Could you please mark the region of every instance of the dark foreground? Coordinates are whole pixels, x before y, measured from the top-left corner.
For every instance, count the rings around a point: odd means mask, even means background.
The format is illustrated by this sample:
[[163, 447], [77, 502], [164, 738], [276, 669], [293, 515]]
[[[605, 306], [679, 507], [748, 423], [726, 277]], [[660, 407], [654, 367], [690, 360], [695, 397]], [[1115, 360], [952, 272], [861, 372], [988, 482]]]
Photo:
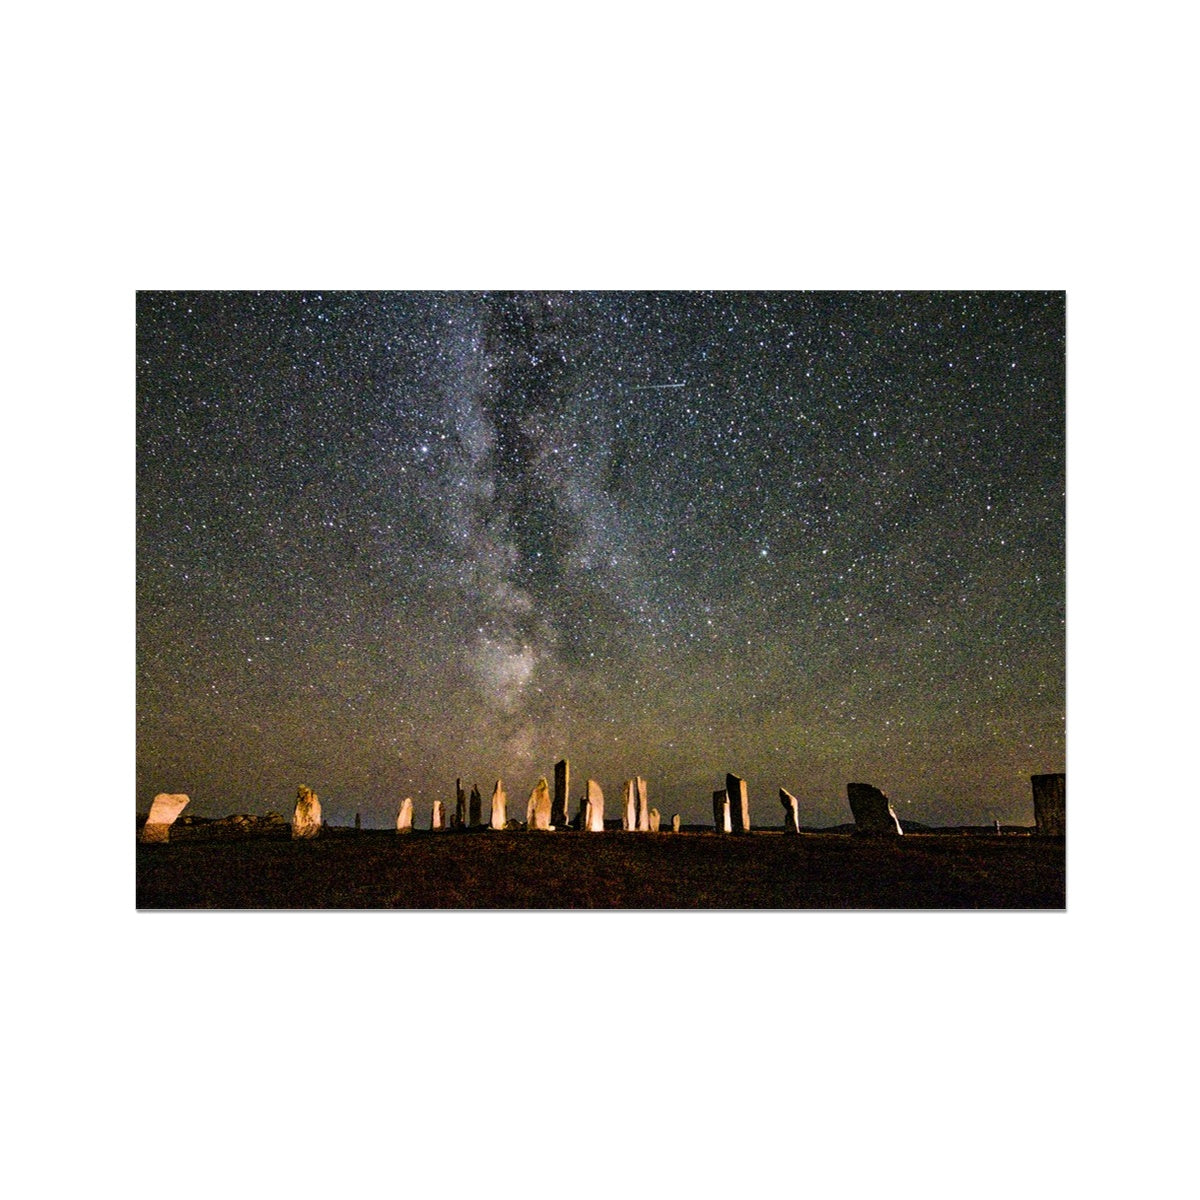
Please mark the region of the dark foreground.
[[402, 836], [386, 831], [332, 831], [313, 841], [292, 841], [286, 830], [272, 836], [206, 840], [180, 839], [164, 845], [137, 845], [137, 907], [145, 909], [411, 908], [847, 909], [1065, 908], [1065, 841], [1021, 835], [918, 834], [888, 839], [829, 833], [785, 836], [775, 831], [725, 837], [709, 832], [671, 834], [490, 832], [416, 832]]

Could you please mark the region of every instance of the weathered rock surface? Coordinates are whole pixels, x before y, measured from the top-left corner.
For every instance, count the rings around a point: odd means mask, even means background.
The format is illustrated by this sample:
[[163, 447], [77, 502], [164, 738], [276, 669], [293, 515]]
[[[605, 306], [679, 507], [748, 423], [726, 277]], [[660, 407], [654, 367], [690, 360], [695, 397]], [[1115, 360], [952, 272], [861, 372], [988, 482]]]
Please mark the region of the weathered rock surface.
[[470, 795], [469, 806], [469, 827], [477, 827], [482, 825], [482, 799], [481, 794], [477, 785], [473, 785]]
[[798, 799], [785, 789], [781, 787], [779, 791], [780, 802], [784, 810], [784, 833], [800, 833]]
[[446, 820], [444, 804], [441, 800], [434, 799], [432, 806], [431, 823], [430, 829], [436, 831], [444, 830], [446, 827]]
[[462, 785], [461, 779], [456, 779], [456, 810], [451, 824], [451, 828], [465, 828], [468, 820], [467, 795]]
[[413, 829], [413, 802], [411, 797], [406, 797], [401, 803], [397, 817], [396, 828], [397, 833], [411, 833]]
[[563, 759], [556, 763], [554, 769], [554, 789], [551, 813], [551, 824], [560, 827], [565, 827], [568, 822], [570, 768], [568, 759]]
[[677, 813], [672, 816], [671, 824], [673, 833], [679, 833], [681, 828], [681, 815]]
[[148, 843], [168, 842], [170, 828], [189, 801], [188, 794], [174, 794], [160, 793], [154, 798], [147, 821], [140, 834], [140, 841]]
[[1031, 776], [1036, 827], [1037, 834], [1041, 836], [1065, 836], [1065, 773], [1050, 773]]
[[732, 829], [729, 800], [725, 789], [720, 789], [713, 792], [714, 829], [718, 832], [725, 833], [730, 833]]
[[635, 780], [627, 780], [624, 785], [624, 799], [622, 819], [622, 830], [627, 831], [636, 831], [638, 818], [637, 809], [637, 797]]
[[549, 787], [545, 777], [541, 777], [535, 786], [530, 795], [527, 807], [527, 827], [532, 830], [548, 830], [554, 828], [551, 818], [551, 808], [552, 804]]
[[636, 804], [637, 827], [638, 831], [649, 832], [649, 812], [647, 804], [647, 788], [646, 781], [640, 777], [636, 777], [634, 781]]
[[310, 839], [318, 836], [321, 828], [321, 809], [317, 794], [304, 785], [299, 785], [292, 821], [292, 839]]
[[739, 833], [749, 832], [751, 828], [748, 801], [747, 785], [744, 779], [727, 773], [726, 780], [726, 792], [729, 799], [732, 832]]
[[657, 834], [660, 830], [661, 817], [658, 808], [650, 808], [648, 815], [648, 831]]
[[604, 799], [601, 787], [595, 780], [589, 779], [586, 786], [587, 790], [584, 802], [585, 821], [582, 826], [584, 830], [592, 832], [604, 832]]
[[494, 830], [503, 830], [507, 827], [506, 794], [502, 784], [502, 780], [497, 779], [493, 792], [491, 802], [491, 808], [490, 827]]
[[848, 783], [847, 788], [848, 799], [858, 832], [872, 834], [901, 835], [903, 831], [892, 804], [883, 792], [871, 785], [862, 783]]

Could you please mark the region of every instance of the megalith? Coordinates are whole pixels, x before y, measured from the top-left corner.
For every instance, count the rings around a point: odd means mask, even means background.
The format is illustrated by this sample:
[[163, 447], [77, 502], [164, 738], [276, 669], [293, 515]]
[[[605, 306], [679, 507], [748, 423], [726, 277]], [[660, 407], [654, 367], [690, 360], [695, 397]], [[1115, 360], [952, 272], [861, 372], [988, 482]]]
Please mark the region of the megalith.
[[671, 824], [673, 833], [679, 833], [681, 828], [681, 815], [677, 813], [672, 816]]
[[490, 826], [493, 830], [504, 830], [507, 824], [506, 803], [506, 794], [501, 780], [497, 779], [492, 796]]
[[779, 799], [784, 811], [784, 833], [800, 833], [798, 803], [797, 798], [781, 786], [779, 790]]
[[528, 829], [547, 830], [554, 828], [551, 818], [551, 799], [549, 787], [546, 778], [541, 776], [530, 795], [527, 807], [527, 825]]
[[848, 799], [856, 826], [856, 832], [869, 834], [902, 835], [903, 831], [892, 804], [883, 792], [871, 785], [862, 783], [848, 783], [847, 788]]
[[1065, 773], [1031, 775], [1036, 831], [1039, 836], [1065, 836]]
[[292, 839], [310, 839], [318, 836], [321, 826], [321, 810], [317, 794], [302, 784], [298, 789], [296, 802], [292, 820]]
[[413, 802], [411, 797], [406, 797], [401, 803], [397, 817], [396, 828], [397, 833], [411, 833], [413, 829]]
[[712, 795], [713, 805], [714, 827], [717, 832], [724, 833], [730, 833], [732, 829], [728, 795], [724, 789], [714, 791]]
[[643, 832], [649, 831], [649, 811], [647, 805], [647, 788], [646, 781], [640, 777], [636, 777], [634, 781], [636, 804], [637, 830]]
[[139, 840], [148, 843], [168, 842], [170, 828], [189, 801], [189, 796], [185, 794], [174, 794], [160, 793], [154, 798], [146, 824], [142, 828]]
[[622, 830], [627, 831], [637, 831], [637, 805], [635, 780], [627, 780], [624, 785], [624, 798], [622, 822]]
[[456, 810], [451, 824], [451, 828], [465, 828], [468, 820], [467, 795], [460, 778], [456, 782]]
[[555, 764], [554, 771], [554, 790], [551, 814], [551, 824], [557, 827], [565, 827], [568, 823], [570, 769], [568, 760], [564, 758]]
[[588, 778], [584, 803], [585, 820], [580, 827], [586, 831], [595, 832], [604, 832], [604, 799], [601, 787], [595, 780]]
[[660, 830], [661, 817], [658, 808], [650, 808], [648, 815], [648, 831], [657, 834]]
[[739, 833], [749, 832], [751, 828], [748, 801], [747, 785], [744, 779], [727, 773], [726, 780], [726, 793], [729, 799], [732, 832]]
[[482, 825], [482, 799], [481, 794], [477, 785], [473, 785], [470, 795], [469, 806], [469, 826], [474, 827]]
[[446, 829], [446, 820], [444, 804], [441, 800], [435, 799], [432, 804], [431, 824], [430, 829], [436, 831], [440, 831]]

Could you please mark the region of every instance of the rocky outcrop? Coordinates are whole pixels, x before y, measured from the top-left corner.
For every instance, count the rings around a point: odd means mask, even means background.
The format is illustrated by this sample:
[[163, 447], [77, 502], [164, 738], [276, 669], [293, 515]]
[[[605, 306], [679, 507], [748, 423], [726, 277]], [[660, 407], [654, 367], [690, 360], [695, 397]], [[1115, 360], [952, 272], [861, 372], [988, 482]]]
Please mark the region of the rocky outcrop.
[[847, 787], [848, 801], [855, 820], [856, 832], [868, 834], [901, 835], [903, 831], [892, 804], [883, 792], [871, 785], [863, 783], [849, 783]]
[[292, 821], [292, 839], [312, 839], [319, 835], [321, 827], [321, 809], [317, 794], [304, 785], [299, 785]]
[[189, 801], [188, 794], [174, 794], [160, 793], [154, 797], [147, 821], [140, 834], [140, 841], [147, 843], [160, 843], [168, 841], [170, 828]]
[[1031, 776], [1036, 829], [1038, 836], [1065, 836], [1065, 773], [1052, 773]]

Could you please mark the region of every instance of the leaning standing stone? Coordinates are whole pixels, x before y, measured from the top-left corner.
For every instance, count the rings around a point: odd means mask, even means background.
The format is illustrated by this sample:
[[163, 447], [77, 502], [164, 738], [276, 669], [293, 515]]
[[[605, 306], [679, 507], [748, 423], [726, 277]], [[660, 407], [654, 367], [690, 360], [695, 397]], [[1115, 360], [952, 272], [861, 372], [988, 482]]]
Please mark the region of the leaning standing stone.
[[411, 797], [406, 797], [402, 802], [399, 809], [396, 826], [397, 833], [411, 833], [413, 828], [413, 802]]
[[541, 777], [531, 793], [527, 807], [527, 825], [529, 829], [548, 830], [554, 828], [551, 819], [551, 800], [549, 786], [545, 777]]
[[732, 774], [726, 774], [726, 790], [729, 800], [732, 825], [732, 832], [739, 833], [749, 832], [751, 828], [748, 803], [747, 785], [745, 780]]
[[554, 791], [551, 815], [551, 823], [557, 827], [565, 827], [568, 822], [569, 790], [570, 772], [569, 761], [564, 758], [555, 764], [554, 773]]
[[299, 785], [292, 822], [292, 839], [310, 839], [318, 836], [321, 826], [321, 810], [317, 794], [304, 785]]
[[1037, 834], [1041, 836], [1065, 836], [1065, 773], [1031, 775], [1036, 827]]
[[848, 783], [847, 788], [848, 801], [856, 823], [856, 832], [869, 834], [902, 835], [903, 831], [892, 804], [883, 792], [871, 785], [862, 783]]
[[507, 821], [506, 810], [506, 795], [501, 780], [497, 779], [492, 796], [490, 825], [493, 830], [502, 830], [506, 828]]
[[160, 793], [154, 798], [146, 824], [142, 828], [139, 840], [148, 843], [168, 842], [170, 828], [189, 801], [188, 795]]
[[781, 787], [779, 791], [779, 798], [784, 811], [784, 833], [800, 833], [799, 825], [798, 802], [796, 797]]

